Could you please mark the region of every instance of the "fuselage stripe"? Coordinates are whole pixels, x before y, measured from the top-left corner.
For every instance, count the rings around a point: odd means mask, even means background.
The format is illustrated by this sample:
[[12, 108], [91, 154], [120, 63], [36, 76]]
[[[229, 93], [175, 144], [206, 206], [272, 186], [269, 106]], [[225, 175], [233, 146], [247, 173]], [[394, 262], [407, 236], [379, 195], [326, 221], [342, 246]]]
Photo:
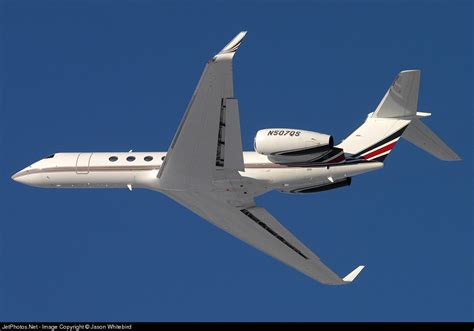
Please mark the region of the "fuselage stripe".
[[363, 158], [368, 159], [370, 159], [382, 153], [390, 151], [396, 144], [398, 140], [397, 138], [397, 141], [395, 141], [392, 143], [378, 149], [370, 153], [364, 155]]
[[[26, 175], [35, 174], [56, 173], [63, 172], [73, 172], [83, 176], [87, 175], [87, 173], [100, 172], [113, 172], [136, 171], [150, 171], [154, 170], [159, 171], [161, 166], [159, 165], [142, 166], [138, 165], [136, 166], [98, 166], [80, 167], [72, 166], [54, 167], [38, 169], [29, 169], [15, 175], [16, 178]], [[340, 161], [338, 156], [336, 160], [326, 163], [309, 163], [280, 164], [270, 163], [248, 163], [244, 165], [246, 169], [283, 169], [306, 168], [318, 168], [332, 166], [330, 167], [349, 165], [362, 162], [369, 162], [366, 160], [356, 160], [349, 162], [342, 162], [342, 155]]]
[[352, 157], [356, 158], [361, 156], [369, 152], [386, 144], [395, 139], [400, 137], [408, 126], [407, 124], [406, 126], [405, 126], [389, 136], [374, 144], [355, 154]]

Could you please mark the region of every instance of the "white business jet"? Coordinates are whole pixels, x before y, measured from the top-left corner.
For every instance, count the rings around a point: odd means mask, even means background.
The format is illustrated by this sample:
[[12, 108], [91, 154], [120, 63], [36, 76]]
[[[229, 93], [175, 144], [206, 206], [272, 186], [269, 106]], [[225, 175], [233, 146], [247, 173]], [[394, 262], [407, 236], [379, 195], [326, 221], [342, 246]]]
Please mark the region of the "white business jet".
[[340, 285], [352, 282], [365, 266], [359, 266], [342, 279], [331, 270], [307, 247], [293, 235], [264, 208], [256, 205], [254, 198], [272, 190], [304, 194], [334, 189], [350, 185], [353, 176], [382, 168], [384, 161], [401, 136], [441, 160], [459, 160], [458, 156], [429, 129], [420, 119], [431, 114], [417, 112], [420, 71], [412, 70], [400, 72], [374, 112], [370, 113], [363, 124], [339, 144], [335, 145], [331, 135], [297, 129], [283, 128], [264, 129], [257, 132], [254, 142], [255, 152], [242, 152], [238, 100], [234, 97], [232, 60], [246, 33], [241, 31], [231, 42], [208, 62], [170, 146], [167, 152], [131, 152], [126, 153], [106, 152], [57, 153], [44, 158], [13, 175], [13, 180], [27, 185], [46, 188], [144, 188], [161, 192], [223, 230], [308, 276], [324, 284]]

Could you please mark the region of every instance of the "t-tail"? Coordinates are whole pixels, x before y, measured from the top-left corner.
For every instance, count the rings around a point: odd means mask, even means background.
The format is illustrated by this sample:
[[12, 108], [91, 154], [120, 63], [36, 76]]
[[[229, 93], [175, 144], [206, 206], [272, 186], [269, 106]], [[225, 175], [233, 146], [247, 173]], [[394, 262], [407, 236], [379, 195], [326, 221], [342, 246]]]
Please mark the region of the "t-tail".
[[401, 137], [405, 139], [439, 159], [449, 161], [460, 160], [459, 156], [452, 150], [432, 131], [420, 120], [432, 114], [417, 112], [420, 81], [420, 70], [407, 70], [399, 73], [374, 112], [369, 114], [365, 122], [337, 146], [343, 149], [348, 160], [354, 159], [383, 162]]

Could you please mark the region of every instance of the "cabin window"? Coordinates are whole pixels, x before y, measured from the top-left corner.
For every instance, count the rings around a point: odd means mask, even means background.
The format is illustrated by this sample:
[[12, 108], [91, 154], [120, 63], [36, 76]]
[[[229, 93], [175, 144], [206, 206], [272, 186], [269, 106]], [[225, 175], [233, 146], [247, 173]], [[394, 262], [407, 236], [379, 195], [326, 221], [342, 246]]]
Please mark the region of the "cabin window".
[[118, 159], [119, 158], [115, 156], [111, 156], [109, 159], [109, 161], [114, 162], [116, 162]]
[[52, 154], [47, 156], [43, 159], [53, 158], [55, 155], [55, 154]]
[[135, 160], [136, 158], [134, 156], [130, 156], [125, 159], [130, 162], [131, 162]]
[[166, 155], [165, 155], [161, 157], [161, 160], [164, 161]]
[[144, 160], [148, 162], [152, 161], [153, 159], [153, 157], [151, 156], [148, 156], [144, 157]]

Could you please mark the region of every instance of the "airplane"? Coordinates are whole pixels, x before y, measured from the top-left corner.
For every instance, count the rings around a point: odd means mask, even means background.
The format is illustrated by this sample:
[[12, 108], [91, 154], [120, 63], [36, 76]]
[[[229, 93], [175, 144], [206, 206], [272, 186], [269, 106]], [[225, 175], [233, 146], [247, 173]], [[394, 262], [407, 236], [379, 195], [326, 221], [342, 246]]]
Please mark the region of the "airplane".
[[238, 34], [217, 54], [207, 64], [167, 152], [103, 152], [55, 153], [36, 162], [11, 176], [14, 181], [35, 187], [50, 188], [140, 188], [161, 192], [216, 226], [261, 251], [323, 284], [340, 285], [352, 283], [365, 266], [360, 265], [344, 277], [340, 277], [321, 261], [319, 257], [300, 241], [264, 208], [257, 205], [253, 198], [273, 190], [294, 194], [314, 193], [349, 186], [354, 176], [383, 168], [384, 162], [401, 137], [441, 160], [460, 160], [459, 156], [421, 121], [430, 114], [417, 111], [420, 77], [420, 70], [406, 70], [399, 73], [375, 110], [369, 114], [362, 125], [336, 146], [332, 135], [291, 128], [274, 128], [259, 130], [254, 139], [254, 151], [242, 151], [238, 98], [234, 95], [232, 61], [247, 31], [243, 31]]

